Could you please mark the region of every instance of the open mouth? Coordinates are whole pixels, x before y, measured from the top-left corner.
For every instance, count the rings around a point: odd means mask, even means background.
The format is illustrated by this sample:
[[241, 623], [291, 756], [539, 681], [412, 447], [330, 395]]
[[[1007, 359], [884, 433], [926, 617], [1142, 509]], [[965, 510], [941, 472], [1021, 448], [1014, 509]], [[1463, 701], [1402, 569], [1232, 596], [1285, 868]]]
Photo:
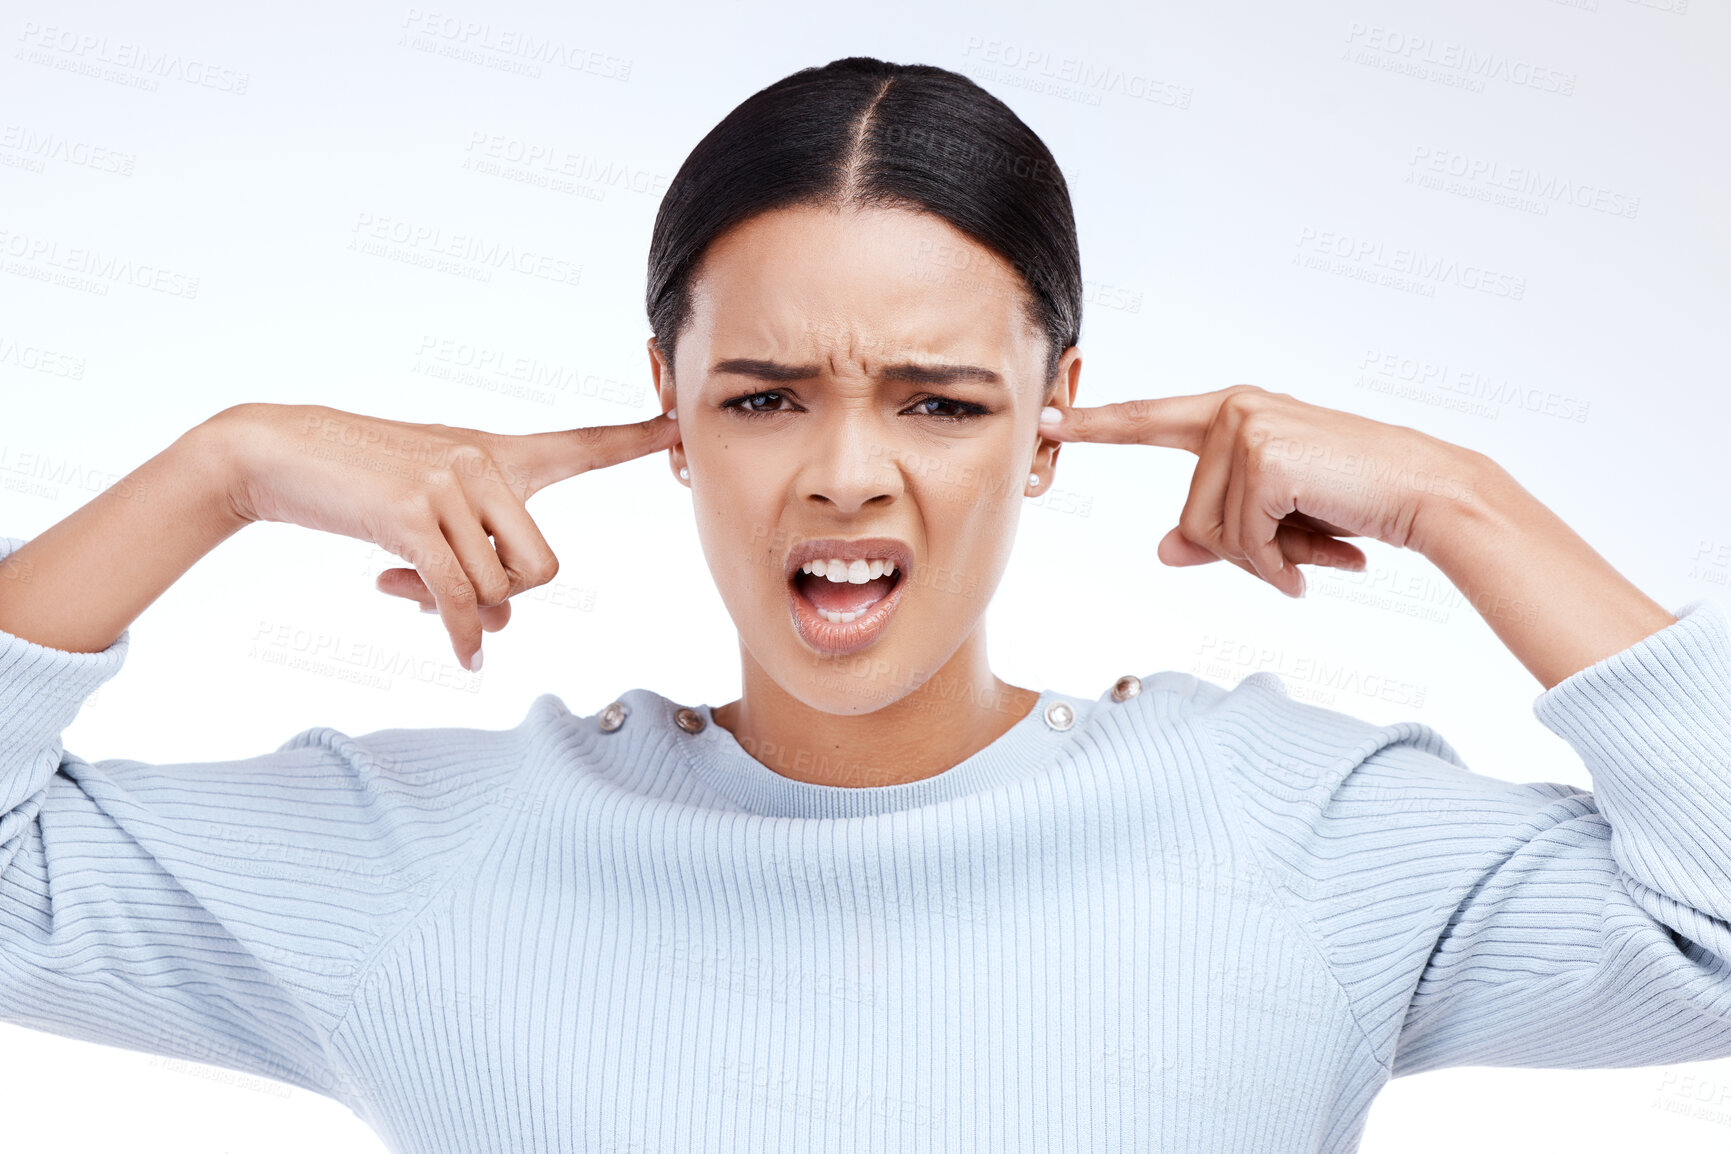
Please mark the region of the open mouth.
[[809, 646], [830, 654], [851, 652], [870, 644], [882, 632], [899, 603], [905, 583], [903, 568], [892, 560], [850, 561], [840, 565], [820, 560], [806, 563], [789, 577], [791, 609], [796, 629]]

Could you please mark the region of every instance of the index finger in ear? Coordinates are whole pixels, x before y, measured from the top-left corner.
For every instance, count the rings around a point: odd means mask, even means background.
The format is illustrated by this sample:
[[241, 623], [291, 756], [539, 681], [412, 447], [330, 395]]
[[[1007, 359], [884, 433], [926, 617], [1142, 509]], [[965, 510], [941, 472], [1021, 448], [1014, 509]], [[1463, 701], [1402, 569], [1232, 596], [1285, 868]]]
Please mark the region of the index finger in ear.
[[652, 418], [637, 422], [541, 432], [514, 437], [514, 454], [528, 472], [528, 495], [557, 482], [585, 472], [610, 466], [677, 445], [681, 439], [677, 420], [659, 414]]
[[1090, 407], [1065, 409], [1062, 423], [1054, 427], [1040, 426], [1040, 434], [1056, 441], [1087, 441], [1104, 443], [1139, 444], [1183, 449], [1199, 455], [1205, 435], [1225, 394], [1225, 390], [1209, 393], [1134, 400]]

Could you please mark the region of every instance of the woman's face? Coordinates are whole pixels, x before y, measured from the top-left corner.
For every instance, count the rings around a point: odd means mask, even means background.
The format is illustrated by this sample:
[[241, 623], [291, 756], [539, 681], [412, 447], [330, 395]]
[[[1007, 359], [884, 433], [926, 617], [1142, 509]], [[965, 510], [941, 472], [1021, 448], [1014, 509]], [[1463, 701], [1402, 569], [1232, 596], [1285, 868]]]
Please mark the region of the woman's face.
[[[732, 228], [709, 245], [692, 285], [693, 318], [679, 336], [671, 374], [654, 339], [650, 341], [652, 368], [664, 407], [677, 406], [683, 446], [672, 450], [672, 469], [688, 468], [701, 545], [745, 651], [787, 693], [810, 707], [841, 715], [872, 712], [906, 695], [940, 670], [979, 627], [1010, 553], [1022, 500], [1049, 490], [1057, 445], [1038, 436], [1038, 412], [1045, 399], [1045, 334], [1027, 321], [1024, 284], [1006, 261], [934, 215], [905, 209], [796, 207], [761, 214]], [[1080, 367], [1074, 347], [1059, 362], [1053, 405], [1071, 404]], [[805, 574], [800, 563], [815, 555], [827, 575]], [[874, 560], [895, 562], [895, 572], [881, 574]]]

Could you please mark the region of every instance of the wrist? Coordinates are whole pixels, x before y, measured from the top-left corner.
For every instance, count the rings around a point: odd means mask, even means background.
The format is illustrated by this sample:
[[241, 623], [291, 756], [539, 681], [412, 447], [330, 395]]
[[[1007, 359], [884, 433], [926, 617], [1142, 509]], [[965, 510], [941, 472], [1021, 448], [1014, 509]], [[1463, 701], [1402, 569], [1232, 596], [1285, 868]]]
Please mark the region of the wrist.
[[253, 475], [249, 446], [252, 440], [246, 435], [245, 425], [250, 404], [243, 403], [221, 411], [186, 432], [171, 447], [179, 467], [191, 478], [202, 497], [198, 509], [229, 534], [258, 519], [248, 496]]
[[1548, 689], [1582, 669], [1675, 622], [1677, 618], [1639, 590], [1567, 524], [1505, 470], [1481, 454], [1456, 448], [1439, 468], [1459, 482], [1452, 499], [1429, 500], [1414, 521], [1414, 545], [1442, 572], [1517, 658]]
[[1524, 492], [1505, 470], [1485, 454], [1433, 438], [1430, 452], [1422, 457], [1424, 482], [1418, 486], [1421, 494], [1407, 545], [1447, 572], [1461, 551], [1478, 548], [1508, 525], [1507, 513], [1514, 491]]

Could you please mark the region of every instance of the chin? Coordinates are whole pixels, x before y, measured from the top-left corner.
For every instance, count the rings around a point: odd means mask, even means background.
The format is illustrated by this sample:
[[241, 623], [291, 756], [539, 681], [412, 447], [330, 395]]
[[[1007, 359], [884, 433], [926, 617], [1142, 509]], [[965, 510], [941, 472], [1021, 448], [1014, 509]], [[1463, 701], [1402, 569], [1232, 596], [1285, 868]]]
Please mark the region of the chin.
[[888, 656], [881, 652], [863, 652], [846, 655], [822, 655], [807, 650], [787, 675], [775, 678], [784, 691], [812, 709], [841, 716], [868, 715], [891, 705], [918, 690], [940, 662], [914, 663]]
[[838, 716], [860, 716], [874, 713], [899, 700], [911, 691], [904, 687], [879, 687], [862, 679], [850, 690], [846, 687], [837, 687], [833, 681], [813, 680], [809, 679], [803, 688], [807, 691], [795, 695], [808, 707]]

